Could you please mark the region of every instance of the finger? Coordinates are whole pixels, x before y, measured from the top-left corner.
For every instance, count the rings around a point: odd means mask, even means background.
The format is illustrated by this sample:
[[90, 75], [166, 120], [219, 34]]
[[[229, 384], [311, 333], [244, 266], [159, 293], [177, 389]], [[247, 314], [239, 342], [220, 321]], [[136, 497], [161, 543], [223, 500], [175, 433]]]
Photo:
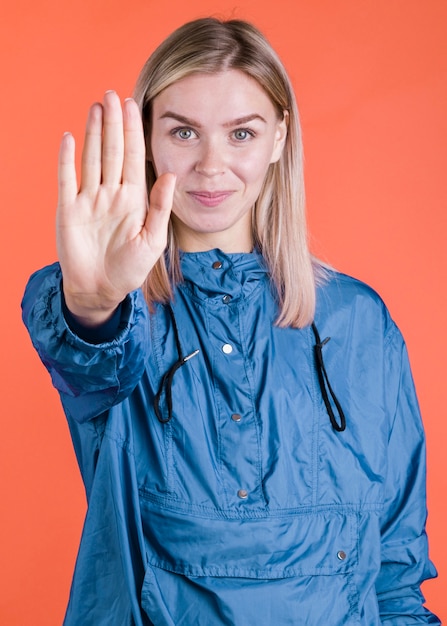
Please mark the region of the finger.
[[145, 170], [146, 164], [145, 143], [143, 126], [138, 106], [134, 100], [129, 98], [124, 103], [123, 111], [124, 129], [124, 144], [123, 183], [136, 184], [145, 184]]
[[164, 248], [166, 244], [166, 236], [168, 223], [172, 207], [176, 180], [175, 174], [167, 173], [160, 176], [155, 183], [150, 193], [149, 206], [144, 227], [147, 236], [151, 241], [151, 246]]
[[58, 206], [63, 207], [72, 204], [76, 198], [78, 191], [75, 164], [75, 142], [73, 136], [69, 133], [65, 133], [61, 141], [58, 162]]
[[105, 93], [104, 100], [102, 158], [102, 182], [107, 185], [115, 185], [120, 184], [122, 176], [124, 136], [123, 135], [123, 116], [120, 101], [118, 95], [113, 91], [109, 91]]
[[102, 128], [103, 112], [101, 103], [94, 103], [90, 109], [87, 120], [85, 136], [81, 162], [81, 190], [92, 190], [96, 191], [101, 181], [101, 164], [102, 142]]

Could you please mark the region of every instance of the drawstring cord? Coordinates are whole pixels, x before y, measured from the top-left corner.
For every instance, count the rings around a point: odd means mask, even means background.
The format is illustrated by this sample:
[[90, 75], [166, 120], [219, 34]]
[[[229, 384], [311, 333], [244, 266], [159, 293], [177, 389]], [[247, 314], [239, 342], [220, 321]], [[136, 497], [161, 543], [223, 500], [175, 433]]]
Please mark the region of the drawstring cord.
[[[182, 366], [190, 359], [198, 354], [199, 350], [197, 349], [187, 356], [183, 356], [178, 329], [174, 314], [171, 306], [168, 305], [168, 309], [170, 314], [173, 325], [176, 346], [178, 355], [178, 359], [163, 376], [157, 393], [154, 400], [154, 410], [159, 422], [165, 424], [169, 422], [172, 418], [173, 403], [172, 402], [172, 388], [173, 378], [177, 370]], [[168, 412], [168, 416], [163, 418], [160, 408], [160, 400], [164, 390], [165, 391], [166, 401]]]
[[[171, 420], [173, 415], [172, 388], [173, 379], [176, 372], [182, 366], [190, 359], [198, 354], [199, 350], [197, 349], [187, 356], [183, 356], [177, 325], [172, 307], [168, 306], [169, 311], [173, 326], [178, 358], [167, 372], [163, 376], [157, 393], [154, 400], [154, 408], [156, 416], [160, 423], [165, 424]], [[323, 354], [323, 348], [331, 338], [329, 337], [321, 341], [316, 325], [312, 323], [312, 329], [315, 337], [316, 343], [314, 347], [316, 366], [319, 384], [323, 399], [332, 427], [338, 432], [344, 431], [346, 427], [346, 419], [342, 408], [330, 384], [324, 363]], [[160, 407], [160, 402], [163, 392], [165, 392], [168, 416], [164, 419]], [[334, 413], [329, 396], [329, 393], [338, 412], [339, 422]]]
[[[316, 343], [314, 347], [315, 351], [315, 356], [316, 366], [319, 384], [323, 399], [332, 427], [338, 432], [344, 431], [346, 427], [346, 419], [342, 408], [330, 384], [324, 363], [322, 348], [327, 344], [331, 337], [328, 337], [321, 341], [316, 325], [312, 322], [312, 329], [315, 337]], [[338, 412], [339, 420], [338, 422], [334, 413], [328, 393], [328, 391]]]

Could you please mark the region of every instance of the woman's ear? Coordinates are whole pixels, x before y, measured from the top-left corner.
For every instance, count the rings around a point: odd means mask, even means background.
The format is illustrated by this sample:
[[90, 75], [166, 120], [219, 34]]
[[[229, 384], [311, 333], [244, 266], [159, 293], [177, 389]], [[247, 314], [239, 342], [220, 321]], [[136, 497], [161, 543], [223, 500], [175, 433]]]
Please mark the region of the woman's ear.
[[287, 130], [288, 126], [289, 114], [287, 110], [284, 110], [282, 120], [278, 120], [277, 127], [275, 137], [275, 141], [273, 149], [272, 156], [270, 163], [276, 162], [280, 159], [285, 143], [287, 136]]

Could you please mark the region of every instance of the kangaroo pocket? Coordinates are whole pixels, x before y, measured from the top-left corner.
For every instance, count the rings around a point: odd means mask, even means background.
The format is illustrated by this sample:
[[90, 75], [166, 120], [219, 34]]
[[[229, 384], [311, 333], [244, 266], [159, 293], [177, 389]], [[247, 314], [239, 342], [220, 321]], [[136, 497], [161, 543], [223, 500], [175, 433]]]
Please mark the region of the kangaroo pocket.
[[[150, 565], [147, 570], [142, 592], [142, 607], [154, 626], [254, 626], [359, 626], [360, 622], [356, 602], [356, 596], [349, 574], [341, 574], [265, 579], [230, 577], [190, 577], [177, 574]], [[367, 621], [369, 626], [380, 622]]]
[[353, 573], [357, 565], [358, 524], [356, 514], [336, 511], [281, 511], [276, 514], [261, 512], [244, 516], [239, 512], [222, 512], [170, 505], [161, 507], [156, 498], [148, 497], [141, 500], [148, 566], [142, 592], [142, 605], [155, 626], [195, 626], [217, 624], [249, 626], [262, 624], [280, 626], [303, 624], [358, 624], [357, 594], [353, 581]]

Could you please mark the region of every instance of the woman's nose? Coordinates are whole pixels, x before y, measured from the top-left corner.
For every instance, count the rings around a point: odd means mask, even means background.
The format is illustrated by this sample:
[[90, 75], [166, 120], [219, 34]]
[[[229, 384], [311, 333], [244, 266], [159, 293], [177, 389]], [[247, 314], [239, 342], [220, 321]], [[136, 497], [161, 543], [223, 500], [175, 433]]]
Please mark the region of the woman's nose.
[[225, 169], [225, 159], [224, 148], [216, 141], [208, 141], [202, 145], [200, 150], [195, 168], [196, 172], [208, 177], [212, 177], [224, 173]]

